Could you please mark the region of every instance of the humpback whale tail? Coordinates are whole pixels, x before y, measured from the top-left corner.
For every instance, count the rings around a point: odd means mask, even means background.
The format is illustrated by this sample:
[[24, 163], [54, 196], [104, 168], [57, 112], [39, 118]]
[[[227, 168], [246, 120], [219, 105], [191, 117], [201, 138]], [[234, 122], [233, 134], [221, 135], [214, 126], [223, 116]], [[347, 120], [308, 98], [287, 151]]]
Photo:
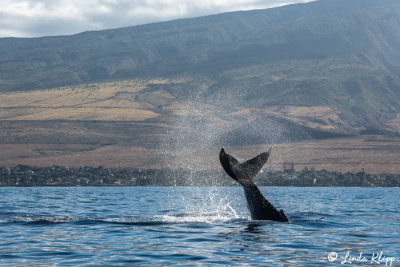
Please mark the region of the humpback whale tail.
[[220, 154], [220, 159], [222, 167], [226, 171], [229, 176], [238, 182], [242, 185], [248, 185], [253, 183], [253, 179], [260, 171], [268, 159], [271, 151], [272, 147], [271, 147], [268, 152], [264, 152], [240, 164], [237, 159], [230, 155], [225, 152], [224, 148], [221, 149]]
[[221, 164], [226, 173], [240, 184], [243, 186], [248, 208], [253, 220], [271, 220], [288, 222], [289, 221], [283, 211], [283, 210], [278, 211], [261, 193], [256, 185], [253, 181], [253, 179], [259, 172], [268, 159], [270, 154], [271, 149], [267, 152], [262, 153], [253, 158], [241, 163], [234, 157], [226, 153], [224, 149], [222, 148], [219, 155]]

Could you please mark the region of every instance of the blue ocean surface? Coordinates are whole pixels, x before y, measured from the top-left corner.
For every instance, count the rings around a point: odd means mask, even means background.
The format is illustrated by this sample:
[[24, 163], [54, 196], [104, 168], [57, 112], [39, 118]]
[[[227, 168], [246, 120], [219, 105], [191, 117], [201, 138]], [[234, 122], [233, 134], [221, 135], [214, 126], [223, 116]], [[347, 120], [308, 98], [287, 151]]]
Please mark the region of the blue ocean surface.
[[366, 266], [400, 265], [400, 241], [399, 188], [320, 188], [264, 187], [260, 188], [264, 195], [278, 208], [283, 208], [291, 223], [250, 220], [242, 188], [238, 187], [42, 187], [20, 188], [2, 187], [0, 191], [0, 266], [54, 266], [166, 266], [170, 265], [195, 266], [233, 265], [240, 266], [281, 266], [308, 265], [321, 266], [347, 264]]

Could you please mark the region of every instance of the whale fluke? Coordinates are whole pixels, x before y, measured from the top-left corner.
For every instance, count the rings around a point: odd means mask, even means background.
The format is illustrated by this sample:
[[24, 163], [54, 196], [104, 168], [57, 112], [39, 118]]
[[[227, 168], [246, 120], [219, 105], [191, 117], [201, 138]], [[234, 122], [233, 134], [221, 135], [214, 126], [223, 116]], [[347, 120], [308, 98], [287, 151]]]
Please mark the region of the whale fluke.
[[268, 152], [264, 152], [251, 159], [248, 160], [240, 164], [240, 169], [241, 167], [252, 180], [260, 171], [264, 165], [267, 161], [269, 157], [272, 147], [271, 147]]
[[223, 168], [229, 176], [243, 186], [245, 196], [247, 201], [247, 205], [251, 215], [252, 220], [270, 220], [288, 222], [288, 219], [282, 210], [278, 211], [262, 194], [252, 179], [256, 176], [268, 159], [270, 154], [271, 149], [267, 152], [262, 153], [251, 159], [242, 163], [232, 156], [226, 153], [224, 149], [222, 148], [219, 155], [221, 164]]

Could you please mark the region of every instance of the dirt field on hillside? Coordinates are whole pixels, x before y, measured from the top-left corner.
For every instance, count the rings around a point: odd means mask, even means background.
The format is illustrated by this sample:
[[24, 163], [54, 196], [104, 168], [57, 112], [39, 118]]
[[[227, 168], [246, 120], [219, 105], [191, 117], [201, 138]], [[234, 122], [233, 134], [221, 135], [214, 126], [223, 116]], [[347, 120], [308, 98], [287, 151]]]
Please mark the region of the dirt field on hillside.
[[[154, 148], [146, 148], [131, 144], [43, 144], [0, 144], [0, 166], [10, 167], [20, 164], [40, 166], [62, 165], [67, 166], [91, 166], [153, 168], [178, 168], [201, 169], [214, 169], [219, 168], [218, 152], [220, 148], [210, 149], [192, 150], [188, 149], [172, 151]], [[304, 167], [344, 172], [356, 172], [363, 169], [370, 173], [400, 173], [400, 138], [391, 138], [379, 136], [362, 136], [356, 137], [274, 145], [272, 151], [270, 159], [265, 167], [278, 170], [285, 168], [303, 169]], [[227, 151], [243, 159], [253, 156], [269, 148], [268, 144], [263, 146], [257, 146], [226, 148]]]
[[[199, 135], [211, 135], [231, 127], [239, 126], [254, 119], [272, 116], [287, 119], [297, 124], [321, 130], [339, 132], [351, 128], [341, 118], [339, 113], [331, 107], [268, 107], [261, 109], [242, 107], [234, 107], [230, 110], [220, 110], [210, 104], [196, 105], [189, 101], [182, 101], [178, 96], [179, 92], [188, 88], [186, 80], [132, 80], [92, 84], [46, 90], [0, 93], [0, 166], [10, 167], [20, 164], [43, 166], [59, 165], [72, 166], [94, 166], [117, 167], [212, 169], [220, 168], [218, 159], [219, 147], [197, 142], [197, 147], [183, 144], [178, 149], [169, 143], [175, 138], [166, 139], [162, 136], [177, 129], [183, 130], [190, 139], [192, 133]], [[281, 144], [274, 145], [267, 168], [277, 169], [288, 168], [303, 169], [304, 167], [345, 172], [364, 170], [371, 173], [400, 173], [400, 137], [368, 136], [362, 136]], [[227, 147], [227, 151], [246, 159], [268, 149], [270, 144], [259, 146]], [[400, 122], [399, 117], [389, 121], [390, 129], [396, 129]]]

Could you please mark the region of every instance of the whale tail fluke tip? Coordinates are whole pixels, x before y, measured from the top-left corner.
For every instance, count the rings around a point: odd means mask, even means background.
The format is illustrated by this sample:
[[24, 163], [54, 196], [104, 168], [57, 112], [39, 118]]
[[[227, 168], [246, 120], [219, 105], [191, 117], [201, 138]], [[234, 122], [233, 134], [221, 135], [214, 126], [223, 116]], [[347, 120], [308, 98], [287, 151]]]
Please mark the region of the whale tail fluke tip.
[[285, 214], [284, 213], [283, 209], [282, 208], [279, 212], [281, 216], [283, 221], [289, 222], [289, 221]]

